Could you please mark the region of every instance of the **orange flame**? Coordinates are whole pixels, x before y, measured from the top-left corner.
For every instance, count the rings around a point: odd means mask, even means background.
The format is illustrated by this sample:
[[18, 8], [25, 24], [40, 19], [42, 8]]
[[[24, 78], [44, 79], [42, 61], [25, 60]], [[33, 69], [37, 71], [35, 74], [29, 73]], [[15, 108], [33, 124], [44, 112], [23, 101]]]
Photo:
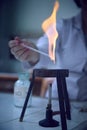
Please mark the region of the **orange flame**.
[[56, 29], [56, 15], [58, 8], [59, 10], [59, 4], [57, 0], [54, 5], [54, 6], [51, 16], [45, 20], [42, 24], [42, 28], [43, 30], [46, 34], [48, 38], [49, 44], [49, 56], [51, 60], [55, 62], [55, 54], [56, 40], [58, 36], [58, 33]]

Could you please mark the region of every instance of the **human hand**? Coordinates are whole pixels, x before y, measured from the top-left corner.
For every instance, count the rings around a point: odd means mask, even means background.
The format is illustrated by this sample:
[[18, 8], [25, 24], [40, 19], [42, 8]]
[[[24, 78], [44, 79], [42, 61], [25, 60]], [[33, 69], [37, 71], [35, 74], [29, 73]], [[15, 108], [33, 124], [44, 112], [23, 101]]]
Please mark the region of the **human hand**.
[[10, 40], [8, 44], [10, 48], [11, 52], [15, 57], [17, 59], [20, 61], [26, 61], [31, 63], [29, 64], [33, 64], [32, 65], [37, 63], [39, 59], [39, 54], [36, 52], [26, 48], [27, 47], [22, 46], [22, 44], [29, 46], [35, 49], [37, 49], [36, 45], [35, 47], [35, 44], [32, 43], [25, 40], [21, 40], [19, 37], [15, 37], [14, 40]]

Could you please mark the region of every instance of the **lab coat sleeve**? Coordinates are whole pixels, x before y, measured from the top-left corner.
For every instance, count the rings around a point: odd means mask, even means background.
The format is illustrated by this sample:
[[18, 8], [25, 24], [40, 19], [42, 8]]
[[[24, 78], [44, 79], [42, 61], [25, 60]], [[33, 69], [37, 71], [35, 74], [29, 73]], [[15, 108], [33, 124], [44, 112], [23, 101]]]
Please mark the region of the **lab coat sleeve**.
[[53, 61], [52, 62], [49, 56], [48, 51], [49, 42], [48, 44], [48, 39], [46, 35], [45, 35], [39, 39], [37, 43], [37, 46], [40, 51], [45, 53], [48, 54], [48, 56], [46, 56], [42, 54], [40, 54], [40, 58], [39, 62], [34, 66], [37, 68], [51, 68], [53, 65], [54, 64]]

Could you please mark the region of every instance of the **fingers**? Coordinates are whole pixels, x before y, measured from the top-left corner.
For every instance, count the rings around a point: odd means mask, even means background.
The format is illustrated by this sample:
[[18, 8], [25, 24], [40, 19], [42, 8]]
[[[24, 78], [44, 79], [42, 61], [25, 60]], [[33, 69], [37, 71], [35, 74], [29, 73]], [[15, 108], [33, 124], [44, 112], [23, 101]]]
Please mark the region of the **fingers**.
[[29, 51], [25, 49], [23, 50], [21, 52], [21, 50], [17, 52], [14, 54], [16, 58], [20, 60], [21, 61], [28, 61], [29, 55]]
[[11, 53], [15, 56], [15, 58], [21, 61], [25, 61], [27, 58], [29, 54], [29, 49], [28, 51], [25, 47], [21, 46], [22, 41], [19, 37], [15, 37], [14, 40], [9, 41], [8, 45], [9, 45]]
[[19, 37], [15, 37], [14, 40], [10, 40], [8, 44], [11, 50], [11, 53], [14, 54], [18, 52], [18, 51], [22, 51], [22, 48], [24, 52], [25, 47], [21, 46], [20, 40], [21, 41]]
[[16, 36], [14, 39], [20, 41], [22, 40], [20, 38]]
[[8, 44], [10, 48], [16, 46], [18, 43], [18, 41], [14, 40], [10, 40]]
[[16, 45], [11, 47], [11, 51], [13, 54], [19, 51], [24, 51], [25, 48], [19, 45]]
[[9, 44], [8, 42], [11, 52], [15, 57], [17, 59], [20, 61], [26, 61], [36, 63], [37, 62], [39, 58], [39, 54], [31, 50], [26, 48], [26, 47], [23, 46], [23, 44], [27, 44], [26, 45], [31, 47], [37, 49], [36, 45], [32, 43], [25, 40], [21, 40], [19, 37], [15, 37], [14, 40], [9, 41]]
[[[19, 45], [19, 46], [16, 46], [11, 48], [11, 52], [16, 57], [16, 59], [20, 60], [20, 61], [27, 61], [29, 57], [28, 57], [29, 56], [29, 50], [24, 47], [21, 46]], [[28, 57], [28, 58], [27, 57]]]
[[29, 61], [30, 57], [29, 59], [30, 55], [31, 54], [27, 51], [29, 50], [25, 50], [23, 53], [22, 52], [20, 56], [19, 54], [19, 59], [22, 61]]
[[10, 40], [8, 44], [10, 46], [8, 47], [13, 47], [20, 44], [21, 43], [21, 39], [19, 37], [15, 37], [14, 40]]

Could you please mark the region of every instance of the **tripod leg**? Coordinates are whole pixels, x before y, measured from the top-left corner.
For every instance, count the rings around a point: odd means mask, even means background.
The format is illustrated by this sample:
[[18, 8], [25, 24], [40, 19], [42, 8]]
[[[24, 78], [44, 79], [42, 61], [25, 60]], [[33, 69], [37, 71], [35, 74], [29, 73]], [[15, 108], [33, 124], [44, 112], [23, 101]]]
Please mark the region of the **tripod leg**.
[[30, 84], [30, 86], [28, 90], [28, 91], [24, 104], [21, 114], [20, 119], [19, 121], [23, 121], [23, 119], [27, 105], [31, 92], [33, 87], [34, 79], [33, 77], [32, 80]]
[[64, 100], [62, 86], [62, 78], [61, 80], [62, 77], [58, 75], [57, 76], [57, 87], [59, 99], [59, 103], [60, 111], [61, 120], [62, 130], [67, 130], [66, 116], [64, 102]]
[[63, 89], [62, 87], [64, 95], [65, 105], [66, 109], [67, 119], [71, 120], [71, 115], [70, 108], [70, 104], [67, 90], [66, 82], [65, 78], [62, 79], [63, 85]]

